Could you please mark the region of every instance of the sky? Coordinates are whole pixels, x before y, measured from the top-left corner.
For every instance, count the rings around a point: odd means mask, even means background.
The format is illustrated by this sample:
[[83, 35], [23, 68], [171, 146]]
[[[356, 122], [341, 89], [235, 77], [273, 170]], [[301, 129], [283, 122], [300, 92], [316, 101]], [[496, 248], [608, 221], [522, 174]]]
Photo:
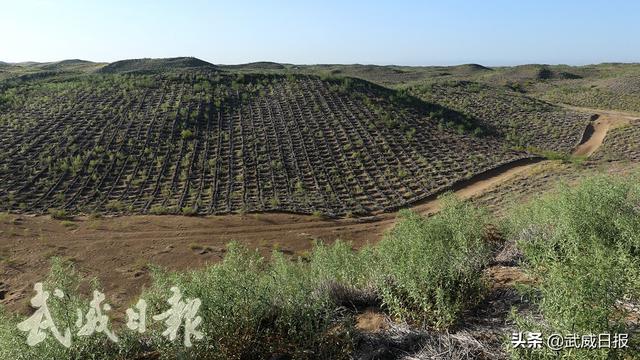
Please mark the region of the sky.
[[492, 66], [534, 63], [581, 65], [604, 62], [640, 62], [640, 1], [597, 0], [465, 0], [412, 0], [380, 1], [370, 0], [272, 1], [128, 0], [93, 1], [47, 0], [0, 0], [0, 61], [10, 62], [33, 61], [45, 62], [72, 59], [111, 62], [123, 59], [192, 56], [217, 64], [233, 64], [262, 61], [302, 64], [340, 63], [347, 64], [447, 65], [474, 63]]

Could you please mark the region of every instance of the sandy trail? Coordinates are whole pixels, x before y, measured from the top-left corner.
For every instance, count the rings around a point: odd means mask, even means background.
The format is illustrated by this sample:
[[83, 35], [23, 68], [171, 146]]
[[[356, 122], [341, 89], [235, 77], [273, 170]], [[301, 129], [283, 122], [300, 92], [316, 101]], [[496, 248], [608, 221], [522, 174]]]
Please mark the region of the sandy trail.
[[602, 144], [607, 134], [610, 130], [627, 124], [636, 117], [632, 116], [623, 116], [612, 113], [601, 113], [597, 119], [587, 126], [583, 140], [573, 152], [574, 155], [579, 156], [585, 156], [587, 157], [593, 154]]
[[[330, 242], [339, 239], [350, 240], [356, 248], [379, 240], [395, 222], [396, 213], [386, 213], [359, 219], [323, 219], [311, 216], [276, 213], [197, 217], [169, 216], [133, 216], [96, 219], [77, 219], [72, 226], [65, 227], [62, 223], [43, 216], [7, 216], [0, 219], [0, 291], [0, 302], [15, 311], [27, 312], [27, 300], [31, 295], [33, 283], [44, 279], [49, 270], [51, 257], [56, 256], [73, 260], [85, 278], [98, 277], [115, 309], [125, 305], [142, 291], [140, 287], [151, 282], [147, 265], [151, 263], [177, 270], [201, 267], [222, 260], [227, 242], [237, 241], [266, 255], [275, 249], [290, 255], [302, 255], [311, 248], [317, 239]], [[465, 199], [480, 195], [506, 181], [523, 174], [539, 163], [540, 159], [515, 162], [487, 172], [455, 185], [451, 190], [458, 196]], [[601, 114], [593, 124], [593, 130], [575, 150], [576, 155], [590, 155], [598, 148], [609, 130], [634, 118], [633, 114], [578, 108], [582, 112]], [[411, 206], [414, 210], [424, 214], [436, 213], [440, 207], [437, 196], [433, 196]]]
[[593, 154], [602, 144], [608, 131], [628, 124], [633, 120], [640, 118], [640, 113], [629, 112], [578, 107], [564, 104], [560, 104], [561, 106], [571, 110], [586, 113], [597, 114], [597, 118], [588, 125], [582, 140], [573, 152], [573, 155], [587, 157]]

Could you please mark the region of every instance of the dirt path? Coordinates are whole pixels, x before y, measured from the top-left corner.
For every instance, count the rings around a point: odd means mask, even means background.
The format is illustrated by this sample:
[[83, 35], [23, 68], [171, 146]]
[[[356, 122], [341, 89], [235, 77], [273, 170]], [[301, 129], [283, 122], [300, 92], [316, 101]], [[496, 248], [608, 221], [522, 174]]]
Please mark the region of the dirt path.
[[[165, 216], [135, 216], [95, 219], [80, 218], [69, 224], [41, 216], [4, 216], [0, 222], [0, 302], [12, 310], [26, 312], [33, 283], [44, 279], [49, 270], [51, 257], [56, 256], [73, 260], [85, 278], [98, 277], [115, 308], [124, 306], [141, 291], [141, 286], [150, 282], [147, 264], [151, 263], [177, 270], [198, 267], [223, 259], [226, 244], [233, 240], [267, 255], [275, 249], [290, 255], [302, 255], [311, 248], [317, 239], [330, 242], [339, 239], [351, 240], [355, 248], [378, 241], [395, 222], [396, 213], [386, 213], [361, 219], [323, 219], [311, 216], [275, 213], [260, 214], [199, 217]], [[540, 160], [529, 160], [508, 164], [455, 185], [452, 189], [460, 198], [472, 198], [512, 178], [525, 174]], [[600, 146], [608, 130], [634, 117], [626, 113], [602, 112], [580, 108], [581, 111], [602, 114], [593, 124], [593, 130], [576, 149], [574, 153], [588, 156]], [[414, 205], [412, 209], [425, 214], [437, 212], [440, 206], [435, 195]]]
[[597, 119], [590, 124], [588, 126], [582, 141], [573, 152], [574, 155], [581, 156], [590, 156], [601, 146], [609, 130], [628, 124], [632, 120], [637, 117], [631, 116], [623, 116], [613, 113], [600, 113]]
[[582, 140], [573, 152], [573, 155], [587, 157], [591, 155], [601, 146], [608, 131], [627, 124], [632, 120], [640, 118], [640, 113], [627, 112], [621, 111], [597, 109], [573, 106], [564, 104], [559, 105], [565, 108], [585, 113], [597, 114], [595, 119], [587, 126]]

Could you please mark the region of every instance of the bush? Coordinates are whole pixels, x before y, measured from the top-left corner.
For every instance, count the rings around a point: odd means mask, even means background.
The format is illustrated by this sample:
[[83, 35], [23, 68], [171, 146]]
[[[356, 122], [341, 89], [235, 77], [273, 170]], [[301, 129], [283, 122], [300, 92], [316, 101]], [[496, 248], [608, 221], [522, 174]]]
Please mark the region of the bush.
[[350, 286], [360, 288], [365, 288], [371, 285], [373, 280], [372, 275], [377, 266], [373, 247], [365, 247], [359, 251], [354, 251], [349, 243], [338, 240], [331, 245], [327, 245], [320, 242], [316, 242], [309, 260], [311, 274], [320, 284], [339, 283], [345, 286]]
[[109, 211], [118, 212], [122, 212], [125, 208], [125, 207], [124, 203], [118, 200], [110, 200], [105, 206], [105, 208]]
[[[598, 176], [584, 181], [575, 188], [563, 187], [558, 191], [517, 210], [506, 223], [506, 230], [517, 242], [524, 255], [524, 266], [538, 282], [536, 289], [539, 293], [535, 299], [543, 317], [542, 321], [515, 316], [522, 331], [541, 331], [545, 334], [560, 333], [592, 334], [630, 332], [625, 327], [624, 318], [626, 314], [620, 306], [624, 301], [640, 301], [640, 183], [637, 175], [629, 179]], [[587, 350], [573, 350], [570, 355], [572, 359], [620, 358], [623, 354], [612, 349]], [[527, 358], [556, 359], [558, 354], [550, 351], [537, 351], [513, 354]]]
[[197, 215], [197, 211], [194, 207], [186, 206], [188, 207], [184, 207], [181, 209], [181, 213], [186, 216], [193, 216]]
[[50, 208], [48, 211], [50, 215], [53, 219], [61, 220], [65, 220], [69, 219], [69, 215], [68, 214], [64, 209], [60, 209]]
[[4, 110], [8, 109], [16, 103], [17, 103], [17, 97], [15, 89], [11, 89], [1, 93], [0, 94], [0, 109]]
[[149, 210], [150, 213], [154, 215], [165, 215], [169, 214], [173, 212], [173, 210], [172, 208], [160, 205], [153, 205]]
[[203, 319], [200, 329], [206, 335], [204, 339], [197, 341], [191, 349], [185, 348], [180, 341], [170, 345], [160, 336], [154, 337], [153, 346], [171, 358], [223, 359], [238, 358], [270, 358], [285, 354], [297, 359], [330, 358], [346, 358], [352, 343], [348, 335], [349, 324], [339, 320], [339, 314], [326, 294], [319, 291], [318, 284], [308, 270], [310, 265], [299, 262], [291, 262], [275, 252], [271, 262], [267, 263], [257, 253], [231, 244], [223, 262], [204, 269], [183, 274], [167, 273], [156, 270], [154, 274], [155, 285], [145, 296], [156, 311], [166, 308], [167, 288], [176, 285], [182, 289], [185, 297], [197, 297], [203, 301], [198, 313]]
[[187, 140], [192, 138], [193, 136], [193, 132], [191, 130], [187, 129], [181, 131], [181, 137], [183, 140]]
[[491, 249], [485, 238], [488, 222], [488, 218], [485, 212], [450, 195], [440, 199], [444, 207], [442, 211], [430, 218], [425, 218], [406, 210], [400, 212], [400, 220], [393, 229], [376, 248], [376, 255], [380, 264], [378, 283], [384, 305], [396, 316], [402, 319], [417, 321], [441, 329], [447, 328], [455, 323], [461, 314], [478, 303], [484, 294], [486, 287], [481, 271], [490, 259]]

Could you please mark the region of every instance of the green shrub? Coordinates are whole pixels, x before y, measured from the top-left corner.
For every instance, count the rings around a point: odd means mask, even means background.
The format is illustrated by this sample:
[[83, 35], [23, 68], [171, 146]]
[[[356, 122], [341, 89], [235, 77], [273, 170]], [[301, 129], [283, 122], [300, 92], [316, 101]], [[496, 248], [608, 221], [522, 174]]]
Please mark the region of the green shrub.
[[0, 92], [0, 109], [4, 110], [8, 110], [19, 102], [19, 96], [17, 93], [16, 89], [9, 89], [7, 90], [2, 91], [4, 92]]
[[399, 168], [397, 172], [397, 176], [401, 179], [403, 179], [407, 177], [409, 175], [406, 169], [402, 168]]
[[280, 202], [278, 198], [276, 197], [274, 197], [269, 200], [270, 207], [278, 207], [280, 204]]
[[149, 210], [150, 213], [154, 215], [164, 215], [172, 213], [172, 208], [160, 205], [153, 205]]
[[[515, 316], [521, 329], [525, 331], [541, 331], [545, 334], [560, 333], [594, 334], [628, 332], [624, 324], [625, 312], [618, 305], [625, 301], [638, 301], [640, 297], [640, 186], [638, 175], [628, 179], [599, 176], [584, 181], [575, 188], [563, 187], [553, 194], [548, 195], [514, 212], [506, 224], [508, 235], [515, 239], [524, 256], [524, 266], [537, 281], [537, 304], [543, 317], [542, 321]], [[612, 349], [576, 350], [563, 356], [574, 359], [598, 359], [621, 358], [622, 353]], [[538, 350], [531, 352], [515, 353], [514, 357], [550, 359], [559, 357], [551, 351]]]
[[413, 320], [438, 328], [447, 328], [456, 322], [462, 313], [477, 304], [485, 291], [485, 284], [481, 271], [490, 259], [491, 250], [485, 238], [488, 218], [485, 212], [450, 195], [440, 199], [444, 207], [442, 211], [430, 218], [425, 218], [406, 210], [400, 212], [400, 220], [392, 230], [376, 247], [376, 255], [380, 264], [378, 271], [378, 286], [385, 306], [396, 316], [402, 319]]
[[533, 153], [536, 153], [545, 158], [549, 160], [559, 160], [565, 163], [572, 163], [578, 165], [582, 164], [586, 160], [586, 156], [571, 155], [571, 154], [554, 151], [549, 151], [541, 150], [533, 148], [529, 148], [525, 149]]
[[48, 212], [53, 219], [62, 220], [70, 219], [68, 213], [63, 209], [59, 209], [51, 208], [47, 210], [49, 211]]
[[[338, 320], [339, 313], [325, 294], [319, 291], [318, 285], [308, 270], [309, 265], [301, 262], [291, 262], [275, 252], [269, 264], [255, 252], [231, 244], [223, 262], [201, 270], [180, 274], [155, 271], [153, 288], [145, 295], [155, 312], [165, 308], [169, 287], [176, 285], [182, 290], [184, 297], [202, 299], [202, 304], [198, 313], [203, 320], [199, 329], [206, 335], [191, 348], [185, 348], [180, 341], [169, 343], [159, 335], [153, 337], [152, 345], [168, 358], [222, 359], [239, 358], [268, 358], [286, 354], [296, 359], [333, 358], [345, 358], [352, 344], [348, 335], [349, 325]], [[163, 329], [152, 329], [156, 334]]]
[[183, 140], [187, 140], [192, 138], [193, 137], [193, 133], [192, 131], [188, 129], [185, 129], [181, 131], [181, 137]]
[[94, 220], [102, 218], [102, 214], [96, 211], [93, 211], [88, 214], [89, 219]]
[[110, 200], [105, 206], [106, 209], [110, 211], [119, 212], [123, 211], [125, 208], [125, 204], [118, 200]]
[[184, 207], [181, 209], [181, 213], [186, 216], [193, 216], [197, 215], [197, 211], [194, 207], [186, 206], [188, 207]]
[[63, 220], [60, 224], [65, 227], [68, 228], [76, 228], [77, 226], [77, 224], [72, 221], [67, 220]]
[[314, 247], [309, 260], [311, 274], [319, 284], [327, 284], [331, 282], [338, 283], [348, 287], [361, 288], [365, 288], [371, 285], [373, 280], [372, 275], [377, 268], [377, 264], [374, 257], [374, 248], [369, 246], [363, 248], [358, 251], [354, 251], [349, 243], [338, 240], [329, 246], [318, 241]]

